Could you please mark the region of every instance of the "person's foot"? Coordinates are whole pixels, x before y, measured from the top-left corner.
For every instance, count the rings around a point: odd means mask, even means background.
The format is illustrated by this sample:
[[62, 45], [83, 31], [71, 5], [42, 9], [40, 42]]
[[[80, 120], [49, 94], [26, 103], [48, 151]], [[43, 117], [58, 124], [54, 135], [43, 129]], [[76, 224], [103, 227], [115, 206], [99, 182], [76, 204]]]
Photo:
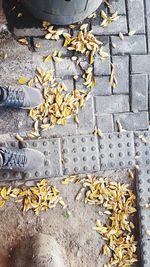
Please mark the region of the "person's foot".
[[0, 167], [1, 169], [5, 169], [14, 170], [22, 172], [38, 169], [44, 164], [44, 154], [36, 150], [24, 148], [25, 149], [20, 149], [4, 148], [0, 148]]
[[41, 92], [37, 89], [24, 85], [20, 87], [18, 87], [15, 89], [14, 89], [10, 87], [1, 87], [0, 85], [0, 106], [11, 108], [16, 108], [29, 109], [34, 108], [38, 106], [43, 103], [43, 98]]

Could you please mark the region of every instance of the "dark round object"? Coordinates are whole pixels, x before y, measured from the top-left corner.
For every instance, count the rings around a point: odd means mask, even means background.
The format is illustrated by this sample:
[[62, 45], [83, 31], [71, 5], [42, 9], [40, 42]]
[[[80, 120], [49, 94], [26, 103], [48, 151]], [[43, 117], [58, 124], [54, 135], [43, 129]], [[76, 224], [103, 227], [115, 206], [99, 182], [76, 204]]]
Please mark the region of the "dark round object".
[[103, 0], [21, 0], [22, 2], [28, 9], [33, 15], [39, 19], [50, 21], [52, 24], [61, 25], [65, 25], [74, 23], [80, 21], [84, 19], [92, 13], [99, 7]]

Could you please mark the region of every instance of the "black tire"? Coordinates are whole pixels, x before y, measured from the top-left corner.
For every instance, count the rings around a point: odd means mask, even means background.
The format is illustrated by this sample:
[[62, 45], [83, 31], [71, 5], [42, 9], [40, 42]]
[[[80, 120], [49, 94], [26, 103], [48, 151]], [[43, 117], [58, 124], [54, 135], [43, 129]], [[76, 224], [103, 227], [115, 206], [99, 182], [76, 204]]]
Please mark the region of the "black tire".
[[40, 19], [49, 21], [54, 24], [59, 25], [65, 25], [74, 23], [80, 21], [84, 19], [97, 9], [102, 2], [104, 0], [22, 0], [23, 3], [34, 16]]

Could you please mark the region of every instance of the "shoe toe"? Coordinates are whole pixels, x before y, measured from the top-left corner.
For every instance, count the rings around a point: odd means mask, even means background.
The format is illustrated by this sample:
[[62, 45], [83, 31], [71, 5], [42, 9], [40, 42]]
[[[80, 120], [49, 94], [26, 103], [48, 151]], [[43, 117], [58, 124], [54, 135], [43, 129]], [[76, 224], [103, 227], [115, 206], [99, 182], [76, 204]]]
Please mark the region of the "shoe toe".
[[44, 160], [45, 158], [43, 153], [33, 149], [26, 149], [27, 162], [25, 168], [26, 171], [31, 170], [40, 170], [40, 167], [41, 169], [43, 165], [44, 167]]

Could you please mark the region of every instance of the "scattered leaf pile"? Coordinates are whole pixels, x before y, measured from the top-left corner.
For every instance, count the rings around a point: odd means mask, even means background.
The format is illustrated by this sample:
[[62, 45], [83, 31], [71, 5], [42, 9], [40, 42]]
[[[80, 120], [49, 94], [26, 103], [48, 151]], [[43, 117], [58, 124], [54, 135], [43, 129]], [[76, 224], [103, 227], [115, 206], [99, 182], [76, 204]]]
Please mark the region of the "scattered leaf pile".
[[101, 24], [101, 26], [106, 27], [107, 27], [113, 22], [117, 21], [120, 17], [118, 16], [118, 12], [117, 11], [113, 14], [111, 15], [113, 16], [108, 16], [102, 9], [101, 14], [101, 16], [103, 20]]
[[[79, 90], [73, 90], [72, 93], [67, 93], [68, 90], [64, 83], [58, 83], [54, 78], [52, 71], [45, 71], [41, 69], [37, 68], [37, 73], [35, 77], [28, 83], [31, 84], [39, 88], [43, 88], [44, 102], [39, 107], [30, 110], [29, 115], [35, 122], [36, 126], [39, 125], [42, 130], [46, 130], [52, 127], [57, 124], [61, 124], [65, 126], [67, 122], [67, 118], [71, 116], [75, 116], [75, 121], [77, 121], [77, 117], [79, 108], [83, 109], [87, 101], [90, 96], [87, 92]], [[37, 131], [37, 126], [35, 130]]]
[[46, 32], [45, 39], [50, 40], [50, 39], [53, 40], [59, 40], [61, 35], [63, 34], [64, 30], [65, 29], [61, 29], [59, 28], [55, 30], [54, 31], [54, 26], [49, 23], [50, 22], [44, 21], [43, 23], [43, 27]]
[[28, 188], [23, 189], [19, 188], [12, 188], [11, 186], [8, 188], [4, 187], [0, 188], [0, 208], [2, 208], [9, 199], [14, 198], [15, 202], [22, 203], [22, 208], [23, 212], [27, 212], [29, 210], [33, 210], [37, 216], [41, 211], [47, 211], [48, 209], [55, 208], [58, 203], [64, 208], [66, 207], [66, 206], [60, 195], [60, 193], [55, 186], [50, 186], [44, 178], [42, 181], [36, 184], [36, 186]]
[[79, 31], [76, 36], [72, 36], [68, 33], [64, 33], [63, 35], [65, 39], [64, 46], [65, 48], [66, 46], [68, 50], [73, 51], [80, 52], [78, 53], [84, 54], [90, 58], [89, 60], [90, 64], [93, 64], [94, 60], [94, 57], [95, 53], [100, 51], [100, 47], [103, 43], [96, 38], [93, 34], [92, 31], [89, 31], [87, 30], [88, 24], [84, 24], [80, 27], [80, 31]]
[[92, 205], [97, 205], [105, 209], [104, 214], [108, 215], [108, 224], [104, 224], [99, 220], [96, 221], [96, 225], [94, 228], [101, 236], [105, 240], [106, 244], [102, 248], [102, 254], [111, 258], [108, 263], [103, 266], [108, 267], [114, 266], [123, 267], [123, 266], [128, 267], [138, 260], [136, 254], [137, 246], [136, 248], [137, 243], [134, 239], [132, 232], [134, 228], [134, 224], [131, 222], [130, 217], [132, 215], [136, 212], [135, 205], [135, 196], [132, 190], [129, 189], [127, 184], [123, 184], [116, 182], [111, 181], [107, 178], [100, 178], [95, 176], [93, 177], [89, 175], [88, 176], [80, 180], [75, 176], [70, 176], [61, 182], [66, 185], [72, 182], [82, 185], [75, 199], [79, 201], [84, 191], [85, 195], [85, 203]]

